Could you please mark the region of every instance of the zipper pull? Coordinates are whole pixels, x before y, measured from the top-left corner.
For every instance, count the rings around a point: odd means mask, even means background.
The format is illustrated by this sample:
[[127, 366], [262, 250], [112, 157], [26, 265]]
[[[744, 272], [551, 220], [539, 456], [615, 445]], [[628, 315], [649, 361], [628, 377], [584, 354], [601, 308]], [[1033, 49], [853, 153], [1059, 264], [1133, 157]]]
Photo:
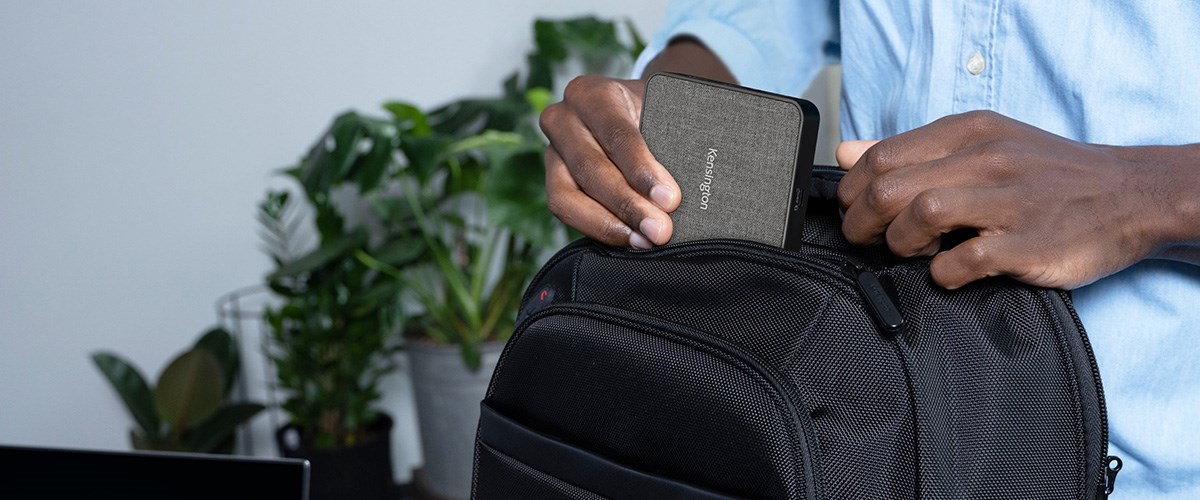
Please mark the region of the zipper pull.
[[847, 270], [857, 286], [869, 311], [882, 329], [890, 335], [896, 335], [903, 329], [905, 321], [898, 308], [875, 274], [853, 259], [847, 258]]
[[1106, 469], [1105, 472], [1104, 498], [1106, 498], [1113, 493], [1115, 486], [1115, 482], [1117, 475], [1122, 468], [1123, 464], [1122, 460], [1119, 457], [1110, 455], [1105, 458]]

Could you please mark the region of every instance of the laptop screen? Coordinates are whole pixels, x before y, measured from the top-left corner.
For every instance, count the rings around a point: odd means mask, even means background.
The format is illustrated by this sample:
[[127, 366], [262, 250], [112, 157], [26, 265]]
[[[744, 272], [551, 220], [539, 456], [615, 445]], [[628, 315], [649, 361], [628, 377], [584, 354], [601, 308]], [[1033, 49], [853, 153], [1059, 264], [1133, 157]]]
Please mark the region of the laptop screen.
[[309, 462], [305, 460], [168, 452], [123, 452], [11, 446], [0, 445], [0, 498], [7, 500], [61, 498], [84, 499], [107, 498], [140, 499], [201, 499], [308, 500]]

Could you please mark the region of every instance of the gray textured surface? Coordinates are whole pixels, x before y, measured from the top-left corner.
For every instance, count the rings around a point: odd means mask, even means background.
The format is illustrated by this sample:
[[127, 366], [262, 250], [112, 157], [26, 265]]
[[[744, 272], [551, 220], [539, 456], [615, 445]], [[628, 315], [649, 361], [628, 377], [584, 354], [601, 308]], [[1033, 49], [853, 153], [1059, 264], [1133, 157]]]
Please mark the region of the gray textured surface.
[[[678, 210], [671, 214], [674, 225], [672, 243], [711, 238], [733, 238], [750, 240], [778, 246], [782, 246], [798, 152], [803, 115], [795, 102], [759, 95], [737, 92], [710, 84], [659, 74], [647, 82], [641, 129], [650, 151], [672, 174], [682, 190], [682, 201]], [[705, 182], [706, 158], [710, 148], [716, 150], [707, 209], [702, 209], [702, 186]]]
[[407, 345], [424, 460], [421, 473], [421, 488], [444, 499], [465, 499], [470, 497], [472, 472], [474, 457], [474, 438], [480, 415], [480, 403], [483, 399], [503, 346], [501, 342], [484, 344], [481, 369], [473, 372], [466, 367], [459, 348], [455, 346], [431, 345], [411, 341]]

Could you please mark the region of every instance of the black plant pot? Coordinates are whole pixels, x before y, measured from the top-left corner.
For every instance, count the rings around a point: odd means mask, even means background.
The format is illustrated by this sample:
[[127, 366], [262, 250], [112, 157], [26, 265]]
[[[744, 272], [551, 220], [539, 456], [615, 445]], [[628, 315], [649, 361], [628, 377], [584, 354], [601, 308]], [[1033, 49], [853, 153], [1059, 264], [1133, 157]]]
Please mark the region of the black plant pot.
[[334, 500], [349, 499], [372, 500], [395, 499], [395, 493], [390, 442], [393, 419], [382, 413], [376, 422], [368, 426], [368, 439], [352, 447], [332, 449], [314, 449], [302, 439], [300, 430], [291, 424], [276, 431], [276, 441], [282, 456], [305, 459], [310, 462], [310, 500]]

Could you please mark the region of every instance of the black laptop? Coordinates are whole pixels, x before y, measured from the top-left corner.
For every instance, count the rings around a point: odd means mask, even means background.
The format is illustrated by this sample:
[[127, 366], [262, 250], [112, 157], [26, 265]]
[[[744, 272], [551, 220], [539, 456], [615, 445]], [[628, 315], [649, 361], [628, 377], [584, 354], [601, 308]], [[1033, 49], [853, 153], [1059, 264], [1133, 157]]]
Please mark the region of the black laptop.
[[125, 452], [13, 446], [0, 445], [0, 499], [11, 500], [64, 498], [79, 499], [113, 498], [130, 499], [209, 499], [308, 500], [309, 462], [305, 460], [168, 452]]

